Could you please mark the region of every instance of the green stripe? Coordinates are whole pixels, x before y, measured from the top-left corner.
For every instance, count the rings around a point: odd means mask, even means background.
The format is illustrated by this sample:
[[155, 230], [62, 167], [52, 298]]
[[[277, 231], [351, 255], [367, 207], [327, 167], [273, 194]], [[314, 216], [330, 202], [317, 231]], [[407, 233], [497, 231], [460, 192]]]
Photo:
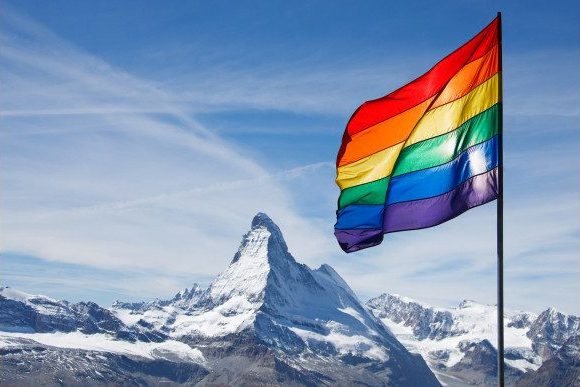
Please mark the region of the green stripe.
[[[498, 124], [498, 103], [487, 110], [475, 116], [453, 131], [440, 136], [422, 141], [403, 149], [395, 166], [393, 176], [399, 175], [444, 164], [454, 159], [461, 153], [473, 145], [484, 142], [497, 134]], [[387, 188], [390, 178], [389, 176], [379, 180], [345, 189], [341, 192], [338, 205], [339, 209], [352, 204], [384, 204]]]
[[385, 202], [387, 186], [390, 179], [389, 176], [375, 181], [360, 185], [348, 188], [342, 191], [339, 198], [339, 209], [343, 208], [351, 204], [382, 204]]
[[433, 167], [446, 163], [454, 159], [461, 153], [470, 147], [485, 141], [497, 134], [498, 124], [498, 104], [475, 116], [453, 131], [440, 136], [425, 140], [403, 149], [397, 160], [392, 176], [396, 176], [415, 171]]

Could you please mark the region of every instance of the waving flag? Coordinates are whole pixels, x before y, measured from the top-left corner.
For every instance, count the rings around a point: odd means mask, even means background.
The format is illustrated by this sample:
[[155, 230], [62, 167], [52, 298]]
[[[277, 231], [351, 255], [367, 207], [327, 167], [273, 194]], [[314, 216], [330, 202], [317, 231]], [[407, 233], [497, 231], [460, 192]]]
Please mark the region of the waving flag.
[[472, 208], [494, 200], [498, 195], [498, 133], [500, 126], [500, 58], [499, 23], [497, 18], [467, 43], [443, 59], [425, 74], [399, 89], [381, 98], [366, 102], [357, 109], [348, 122], [337, 158], [337, 183], [340, 188], [335, 235], [343, 250], [350, 252], [380, 244], [385, 233], [431, 227], [451, 219]]

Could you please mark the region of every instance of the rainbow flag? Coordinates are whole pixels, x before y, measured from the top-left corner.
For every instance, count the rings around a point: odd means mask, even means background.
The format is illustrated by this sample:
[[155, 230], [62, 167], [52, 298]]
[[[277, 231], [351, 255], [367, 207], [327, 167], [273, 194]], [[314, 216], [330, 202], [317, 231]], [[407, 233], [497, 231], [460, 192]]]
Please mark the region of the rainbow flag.
[[381, 98], [363, 103], [355, 112], [348, 122], [337, 158], [337, 184], [341, 190], [338, 205], [335, 235], [343, 251], [350, 252], [380, 244], [385, 233], [426, 228], [440, 224], [455, 217], [472, 208], [494, 200], [498, 195], [498, 150], [500, 123], [501, 46], [499, 36], [499, 20], [495, 19], [475, 37], [439, 62], [428, 72], [401, 88]]

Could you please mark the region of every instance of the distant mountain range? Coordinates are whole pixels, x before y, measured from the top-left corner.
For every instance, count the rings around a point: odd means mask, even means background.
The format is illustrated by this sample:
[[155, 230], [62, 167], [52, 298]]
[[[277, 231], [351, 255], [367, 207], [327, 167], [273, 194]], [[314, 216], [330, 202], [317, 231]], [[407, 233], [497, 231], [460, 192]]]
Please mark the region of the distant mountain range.
[[[495, 385], [497, 372], [497, 331], [496, 327], [497, 315], [496, 307], [465, 300], [456, 308], [438, 308], [399, 295], [383, 294], [365, 303], [371, 310], [411, 352], [420, 353], [441, 381], [448, 385]], [[537, 386], [547, 385], [560, 386], [580, 386], [580, 352], [578, 345], [580, 338], [580, 317], [562, 314], [551, 308], [538, 315], [526, 312], [506, 313], [504, 330], [506, 378], [509, 384]], [[545, 382], [540, 381], [543, 374]]]
[[[178, 293], [170, 300], [134, 303], [116, 302], [108, 309], [91, 302], [71, 303], [37, 295], [31, 295], [6, 287], [0, 289], [0, 384], [17, 385], [123, 384], [158, 385], [162, 380], [178, 384], [219, 385], [391, 385], [396, 386], [491, 385], [495, 384], [496, 358], [493, 307], [465, 301], [456, 309], [435, 308], [400, 296], [384, 294], [363, 305], [342, 278], [328, 264], [314, 270], [296, 261], [289, 252], [280, 230], [265, 214], [259, 213], [254, 219], [230, 265], [205, 290], [196, 285]], [[508, 382], [520, 385], [577, 385], [580, 380], [580, 318], [567, 316], [550, 309], [537, 316], [525, 312], [506, 315], [506, 357]]]

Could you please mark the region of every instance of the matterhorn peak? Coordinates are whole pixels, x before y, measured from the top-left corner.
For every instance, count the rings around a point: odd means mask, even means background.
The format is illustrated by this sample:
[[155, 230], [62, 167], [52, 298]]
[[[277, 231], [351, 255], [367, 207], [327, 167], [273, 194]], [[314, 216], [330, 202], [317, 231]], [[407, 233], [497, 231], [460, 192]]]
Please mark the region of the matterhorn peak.
[[278, 227], [272, 220], [268, 215], [262, 212], [258, 212], [254, 217], [251, 224], [251, 228], [253, 229], [261, 227], [265, 227], [267, 229], [271, 231], [276, 231], [280, 232], [280, 229]]
[[271, 275], [271, 271], [275, 268], [287, 274], [291, 271], [290, 267], [298, 265], [289, 252], [281, 231], [267, 214], [260, 212], [252, 219], [251, 228], [243, 237], [239, 247], [228, 268], [213, 281], [209, 289], [209, 295], [214, 303], [220, 303], [237, 296], [242, 296], [253, 302], [262, 302], [265, 288]]
[[287, 255], [288, 249], [282, 233], [280, 229], [274, 221], [266, 214], [262, 212], [258, 212], [254, 217], [251, 224], [251, 232], [257, 230], [266, 230], [270, 235], [268, 248], [271, 250], [273, 248], [279, 248], [284, 254], [282, 255]]
[[232, 261], [233, 264], [245, 256], [251, 259], [261, 258], [265, 258], [270, 262], [273, 260], [294, 260], [288, 252], [288, 248], [281, 231], [278, 227], [267, 214], [260, 212], [254, 216], [251, 224], [251, 228], [249, 232], [245, 234], [239, 248]]

